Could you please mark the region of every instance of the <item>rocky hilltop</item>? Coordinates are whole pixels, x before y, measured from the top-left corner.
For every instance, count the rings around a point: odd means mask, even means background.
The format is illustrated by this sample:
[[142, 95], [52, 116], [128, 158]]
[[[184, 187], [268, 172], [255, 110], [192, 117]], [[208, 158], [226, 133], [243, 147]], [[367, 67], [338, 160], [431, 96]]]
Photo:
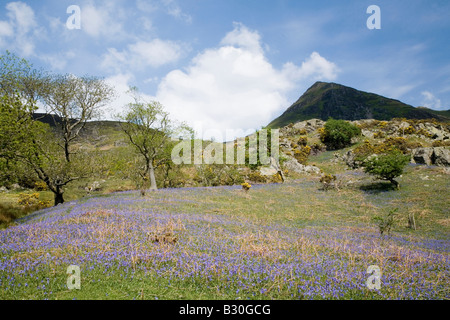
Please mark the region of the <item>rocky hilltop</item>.
[[450, 110], [444, 111], [436, 111], [422, 107], [415, 108], [398, 100], [387, 98], [377, 94], [365, 92], [346, 86], [334, 83], [320, 82], [316, 82], [295, 102], [281, 115], [270, 123], [267, 127], [274, 128], [279, 128], [297, 122], [316, 118], [325, 121], [329, 118], [348, 120], [352, 121], [363, 119], [390, 120], [396, 118], [419, 119], [435, 119], [442, 122], [450, 122]]
[[[363, 143], [382, 144], [388, 140], [395, 141], [404, 153], [411, 155], [411, 163], [446, 167], [450, 167], [450, 124], [431, 120], [397, 119], [389, 121], [381, 121], [374, 119], [349, 121], [361, 129], [361, 136], [355, 139], [354, 146], [335, 152], [331, 162], [341, 162], [346, 164], [349, 169], [357, 169], [360, 165], [356, 159], [354, 149]], [[282, 162], [281, 166], [283, 170], [303, 174], [321, 174], [321, 169], [313, 164], [317, 155], [326, 151], [326, 146], [320, 142], [320, 131], [324, 126], [326, 122], [320, 119], [312, 119], [289, 124], [280, 128], [280, 151]], [[275, 173], [279, 170], [276, 165], [260, 168], [261, 174], [267, 176]]]

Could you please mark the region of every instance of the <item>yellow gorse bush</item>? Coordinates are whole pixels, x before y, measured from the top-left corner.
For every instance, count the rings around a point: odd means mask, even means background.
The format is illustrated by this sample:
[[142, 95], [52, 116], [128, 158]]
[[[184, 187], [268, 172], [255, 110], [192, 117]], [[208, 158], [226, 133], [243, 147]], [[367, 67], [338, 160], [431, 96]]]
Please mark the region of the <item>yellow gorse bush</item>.
[[251, 185], [249, 183], [245, 182], [246, 183], [242, 183], [242, 188], [246, 191], [248, 191], [251, 187]]

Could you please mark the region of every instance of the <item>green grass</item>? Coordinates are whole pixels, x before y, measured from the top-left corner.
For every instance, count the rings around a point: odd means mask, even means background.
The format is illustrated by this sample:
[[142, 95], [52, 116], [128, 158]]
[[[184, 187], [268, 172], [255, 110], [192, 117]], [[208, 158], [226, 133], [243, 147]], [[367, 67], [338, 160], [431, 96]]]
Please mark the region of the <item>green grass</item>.
[[[130, 241], [136, 237], [135, 250], [163, 255], [159, 259], [146, 258], [129, 267], [130, 256], [126, 254], [126, 260], [114, 260], [108, 264], [82, 263], [81, 290], [69, 290], [66, 286], [68, 263], [56, 264], [50, 261], [39, 269], [22, 275], [20, 269], [4, 274], [0, 288], [0, 298], [5, 299], [253, 299], [322, 299], [320, 295], [306, 296], [296, 288], [306, 286], [313, 292], [317, 286], [332, 283], [339, 284], [341, 274], [332, 275], [314, 270], [314, 276], [308, 273], [275, 275], [271, 272], [249, 273], [248, 277], [230, 271], [234, 265], [217, 265], [219, 272], [208, 271], [186, 276], [205, 257], [215, 257], [217, 245], [208, 239], [220, 242], [232, 255], [245, 253], [245, 259], [236, 261], [239, 265], [253, 258], [268, 266], [279, 263], [290, 263], [298, 257], [317, 268], [333, 260], [336, 268], [363, 274], [369, 264], [382, 264], [384, 274], [389, 275], [391, 285], [384, 287], [382, 293], [393, 298], [399, 297], [400, 291], [415, 287], [401, 278], [413, 272], [421, 272], [414, 263], [428, 263], [415, 255], [417, 250], [435, 251], [422, 248], [420, 243], [430, 240], [448, 240], [450, 215], [448, 209], [448, 177], [441, 168], [416, 167], [409, 167], [400, 179], [401, 187], [399, 191], [380, 188], [366, 190], [362, 187], [374, 183], [370, 177], [363, 175], [360, 181], [341, 190], [321, 191], [316, 177], [308, 177], [283, 184], [253, 186], [247, 193], [238, 188], [214, 188], [167, 190], [150, 193], [143, 198], [138, 195], [115, 194], [87, 197], [72, 204], [66, 204], [66, 211], [60, 212], [61, 218], [48, 226], [36, 224], [52, 218], [52, 210], [36, 220], [22, 225], [29, 239], [53, 239], [50, 243], [57, 242], [58, 233], [54, 233], [52, 225], [78, 224], [80, 229], [91, 228], [85, 235], [95, 239], [94, 245], [100, 249], [78, 246], [53, 246], [47, 250], [38, 249], [6, 253], [7, 259], [41, 261], [47, 252], [54, 258], [74, 257], [98, 250], [112, 253], [126, 249], [113, 244], [129, 234]], [[151, 221], [153, 212], [178, 219], [186, 228], [177, 231], [181, 244], [158, 245], [144, 242], [134, 228], [145, 226], [143, 222], [130, 222], [122, 217], [135, 216], [146, 219], [146, 211]], [[394, 209], [398, 208], [391, 239], [380, 237], [372, 218]], [[377, 292], [349, 287], [340, 299], [383, 299]], [[440, 283], [449, 271], [436, 264], [436, 271], [431, 271], [434, 265], [425, 265], [424, 270], [431, 272], [427, 281], [431, 284]], [[108, 216], [92, 215], [87, 218], [74, 214], [76, 209], [82, 207], [105, 210]], [[411, 211], [416, 212], [417, 231], [407, 228], [407, 214]], [[368, 247], [365, 254], [352, 249], [360, 241], [367, 242]], [[190, 257], [182, 269], [176, 262], [181, 253]], [[391, 263], [389, 259], [399, 256], [406, 260]], [[291, 240], [290, 231], [295, 230], [300, 234]], [[434, 296], [443, 298], [448, 294], [444, 291]], [[216, 217], [223, 217], [223, 222], [215, 222]], [[334, 236], [343, 234], [343, 238], [336, 240]], [[433, 181], [421, 179], [429, 175]], [[9, 282], [8, 277], [14, 277], [14, 282]], [[448, 257], [448, 252], [443, 252], [443, 257]]]

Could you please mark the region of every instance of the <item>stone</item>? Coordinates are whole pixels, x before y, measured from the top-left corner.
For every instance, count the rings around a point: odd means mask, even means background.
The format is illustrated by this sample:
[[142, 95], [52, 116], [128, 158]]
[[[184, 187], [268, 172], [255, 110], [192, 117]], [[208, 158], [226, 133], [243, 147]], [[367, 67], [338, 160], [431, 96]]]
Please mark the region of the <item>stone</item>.
[[443, 167], [450, 166], [450, 149], [443, 147], [428, 147], [426, 148], [419, 148], [412, 150], [411, 155], [411, 163], [442, 166]]
[[432, 161], [433, 149], [434, 148], [428, 147], [424, 148], [417, 148], [412, 151], [411, 156], [411, 162], [414, 163], [421, 164], [425, 164], [429, 166], [432, 165]]
[[434, 152], [432, 156], [432, 163], [438, 166], [450, 166], [450, 149], [448, 149], [444, 147], [434, 147]]
[[260, 174], [263, 176], [272, 176], [276, 174], [277, 174], [278, 171], [275, 168], [271, 167], [261, 167], [260, 170]]
[[270, 157], [270, 162], [269, 166], [261, 167], [260, 170], [260, 174], [264, 176], [272, 176], [280, 172], [281, 172], [281, 170], [278, 162], [274, 157]]
[[15, 190], [22, 189], [20, 185], [16, 183], [11, 185], [11, 190]]
[[362, 131], [361, 129], [361, 134], [366, 137], [369, 138], [373, 139], [372, 138], [374, 137], [374, 133], [368, 130], [363, 129]]
[[307, 173], [320, 174], [320, 169], [317, 167], [309, 165], [308, 166], [301, 164], [295, 159], [291, 158], [293, 159], [287, 160], [284, 164], [284, 168], [290, 171], [296, 172], [299, 173]]

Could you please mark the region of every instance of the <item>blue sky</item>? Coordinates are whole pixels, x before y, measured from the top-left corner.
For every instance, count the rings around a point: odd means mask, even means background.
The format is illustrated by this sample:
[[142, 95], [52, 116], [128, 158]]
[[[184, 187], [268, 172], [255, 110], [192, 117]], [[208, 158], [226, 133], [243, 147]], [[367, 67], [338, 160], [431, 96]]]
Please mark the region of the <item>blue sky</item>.
[[[0, 6], [0, 51], [8, 50], [27, 59], [35, 66], [57, 73], [68, 73], [103, 77], [117, 89], [119, 95], [111, 104], [109, 114], [120, 112], [131, 99], [125, 92], [129, 86], [137, 86], [145, 99], [160, 101], [175, 119], [188, 122], [202, 137], [215, 136], [220, 140], [226, 135], [237, 136], [265, 125], [291, 105], [302, 93], [316, 81], [331, 81], [394, 98], [415, 106], [425, 106], [435, 109], [445, 110], [450, 108], [450, 1], [347, 1], [325, 0], [310, 1], [288, 0], [125, 0], [104, 1], [82, 0], [36, 0], [32, 1], [1, 1]], [[367, 29], [366, 21], [372, 15], [365, 12], [371, 4], [380, 7], [381, 29]], [[67, 29], [66, 21], [72, 15], [66, 11], [71, 4], [80, 7], [81, 29]]]

